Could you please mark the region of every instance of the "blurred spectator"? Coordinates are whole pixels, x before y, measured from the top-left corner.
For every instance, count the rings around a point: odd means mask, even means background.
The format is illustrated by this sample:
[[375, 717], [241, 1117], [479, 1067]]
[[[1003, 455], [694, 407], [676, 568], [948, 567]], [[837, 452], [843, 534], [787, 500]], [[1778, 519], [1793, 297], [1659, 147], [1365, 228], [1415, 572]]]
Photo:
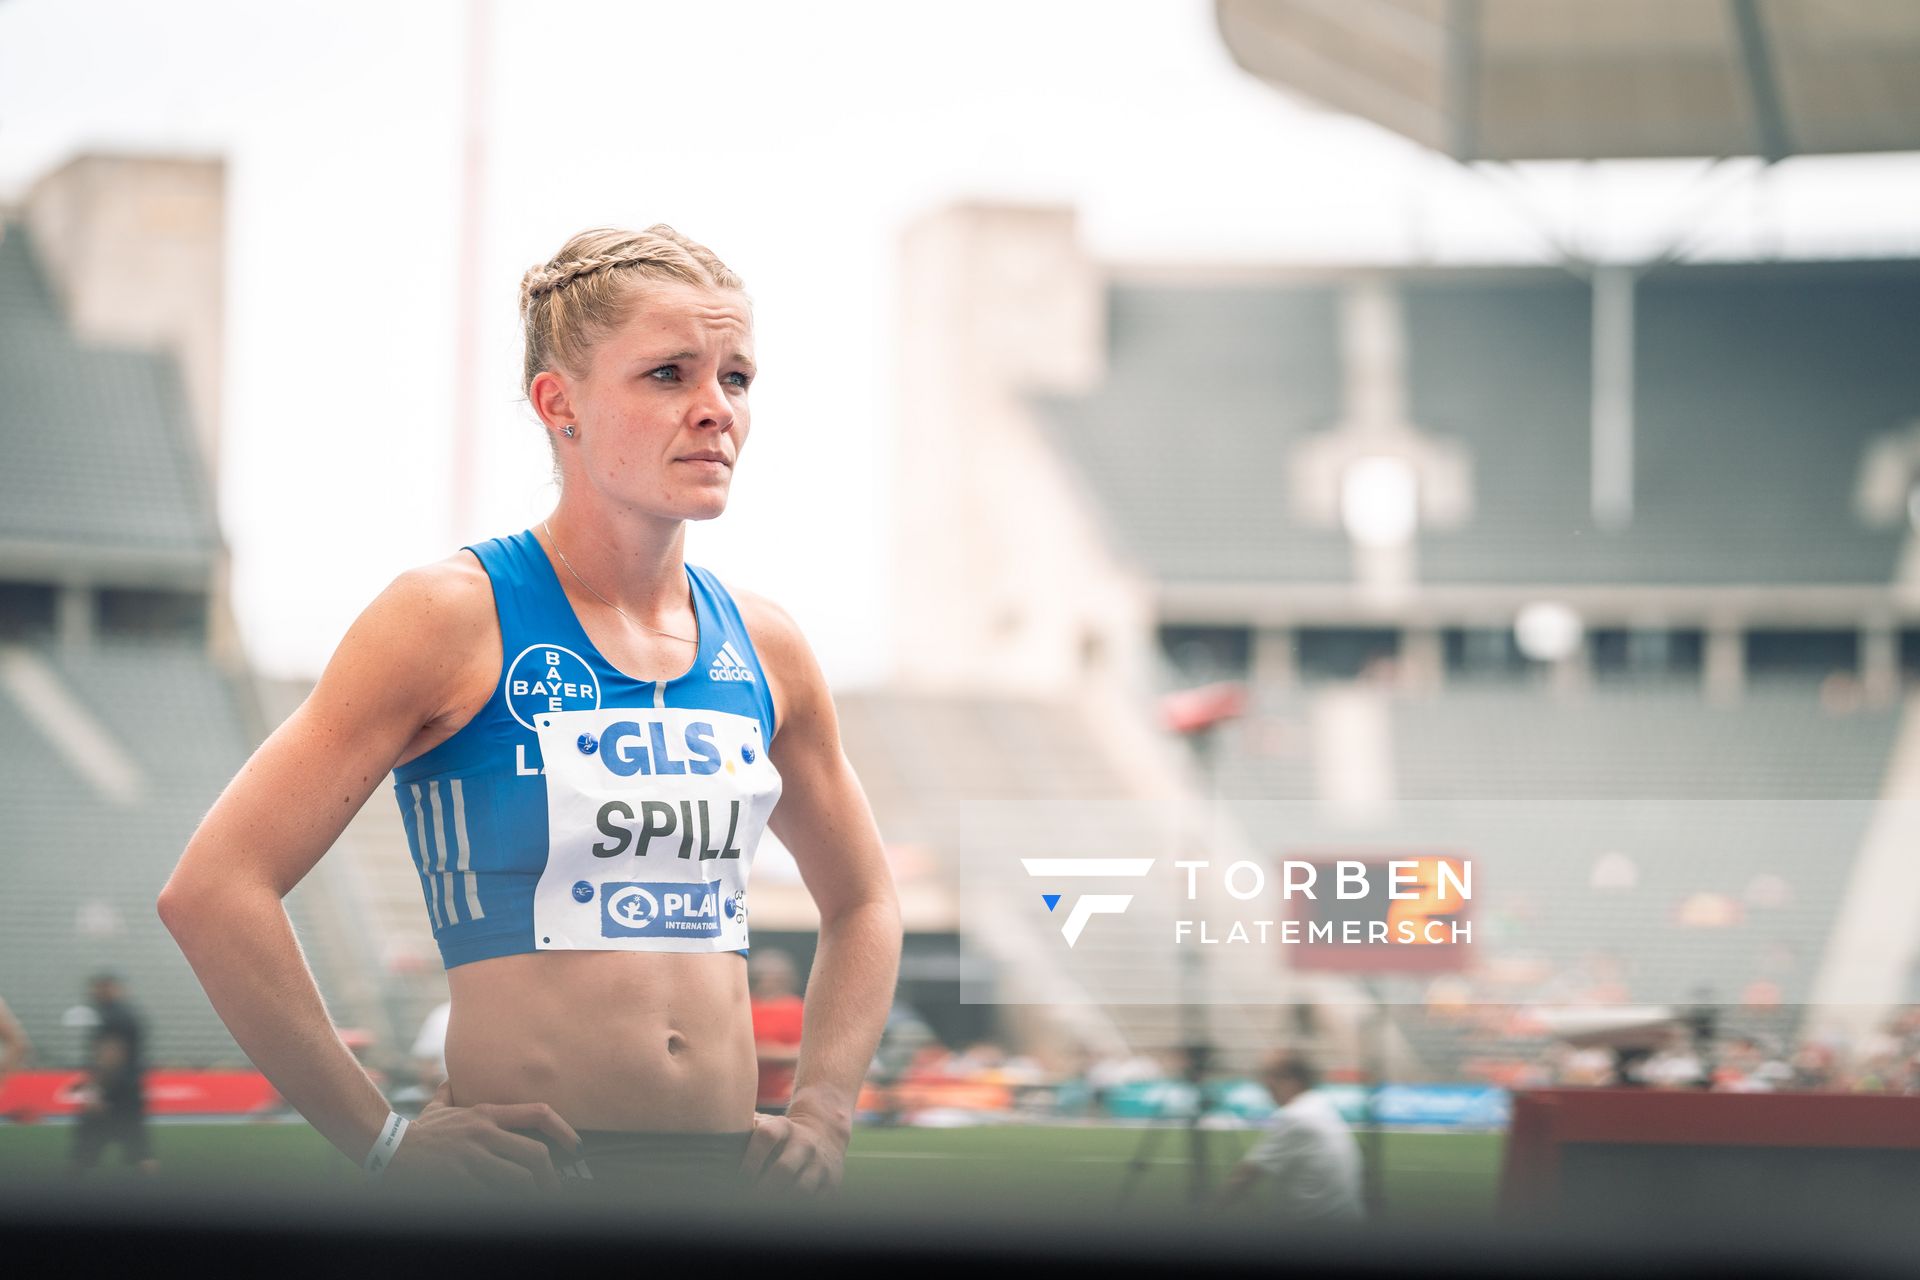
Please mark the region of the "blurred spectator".
[[1560, 1084], [1572, 1087], [1605, 1087], [1619, 1084], [1615, 1069], [1615, 1056], [1605, 1048], [1588, 1046], [1584, 1047], [1567, 1047], [1560, 1051], [1557, 1077]]
[[927, 1056], [945, 1053], [934, 1033], [914, 1008], [896, 994], [868, 1073], [867, 1086], [862, 1093], [863, 1120], [880, 1125], [897, 1125], [903, 1118], [903, 1098], [901, 1083], [913, 1074]]
[[758, 1065], [757, 1109], [764, 1112], [783, 1113], [791, 1097], [794, 1073], [802, 1038], [804, 1002], [799, 993], [795, 965], [787, 952], [757, 947], [749, 956], [750, 1011]]
[[31, 1053], [31, 1045], [22, 1026], [12, 1014], [4, 1000], [0, 1000], [0, 1085], [11, 1074], [23, 1066]]
[[410, 1051], [419, 1085], [429, 1097], [447, 1077], [445, 1049], [451, 1006], [451, 1002], [441, 1002], [426, 1015], [418, 1031]]
[[953, 1055], [948, 1061], [946, 1068], [949, 1075], [963, 1076], [998, 1071], [1006, 1061], [1006, 1053], [1003, 1047], [992, 1041], [981, 1040], [968, 1045], [961, 1053]]
[[147, 1135], [144, 1089], [144, 1020], [126, 999], [123, 985], [115, 973], [101, 972], [90, 982], [90, 1002], [96, 1019], [89, 1038], [87, 1100], [75, 1129], [71, 1163], [77, 1173], [95, 1168], [109, 1145], [120, 1145], [123, 1159], [148, 1175], [158, 1172]]
[[[422, 1021], [404, 1061], [396, 1063], [393, 1078], [386, 1090], [390, 1105], [397, 1111], [411, 1118], [425, 1108], [447, 1076], [445, 1049], [451, 1006], [450, 1002], [442, 1002], [431, 1009]], [[356, 1057], [361, 1057], [360, 1049], [355, 1049]], [[370, 1069], [369, 1074], [381, 1078]]]
[[1095, 1090], [1103, 1090], [1121, 1084], [1146, 1082], [1161, 1079], [1166, 1074], [1160, 1062], [1148, 1054], [1120, 1054], [1100, 1057], [1087, 1070], [1087, 1079]]
[[1005, 1048], [995, 1041], [981, 1040], [970, 1044], [963, 1052], [948, 1057], [941, 1070], [950, 1078], [1017, 1086], [1038, 1085], [1048, 1080], [1047, 1074], [1036, 1059], [1026, 1055], [1009, 1055]]
[[1736, 1037], [1721, 1049], [1713, 1077], [1713, 1089], [1724, 1092], [1772, 1092], [1777, 1078], [1767, 1072], [1768, 1056], [1758, 1041], [1748, 1037]]
[[1920, 1094], [1920, 1053], [1914, 1053], [1906, 1058], [1899, 1084], [1899, 1092], [1908, 1095]]
[[1093, 1108], [1096, 1114], [1105, 1114], [1109, 1109], [1108, 1102], [1111, 1091], [1121, 1085], [1154, 1081], [1163, 1078], [1162, 1066], [1153, 1058], [1143, 1054], [1108, 1055], [1095, 1061], [1086, 1073], [1086, 1083], [1090, 1091]]
[[1790, 1064], [1792, 1072], [1792, 1089], [1817, 1090], [1832, 1088], [1836, 1082], [1836, 1058], [1831, 1048], [1824, 1044], [1809, 1042], [1801, 1046], [1795, 1053]]
[[1277, 1187], [1273, 1201], [1279, 1221], [1285, 1226], [1338, 1226], [1356, 1223], [1362, 1218], [1361, 1155], [1354, 1137], [1332, 1103], [1314, 1090], [1320, 1081], [1317, 1071], [1303, 1058], [1283, 1051], [1266, 1059], [1258, 1076], [1278, 1105], [1263, 1134], [1233, 1170], [1220, 1196], [1223, 1207], [1238, 1202], [1261, 1179], [1272, 1176]]
[[937, 1039], [931, 1029], [911, 1004], [895, 995], [870, 1072], [870, 1079], [877, 1083], [885, 1084], [899, 1078], [911, 1067], [919, 1055], [930, 1046], [938, 1047]]
[[1630, 1069], [1633, 1081], [1652, 1088], [1695, 1088], [1705, 1083], [1707, 1068], [1691, 1043], [1691, 1036], [1683, 1030], [1675, 1030], [1666, 1044]]

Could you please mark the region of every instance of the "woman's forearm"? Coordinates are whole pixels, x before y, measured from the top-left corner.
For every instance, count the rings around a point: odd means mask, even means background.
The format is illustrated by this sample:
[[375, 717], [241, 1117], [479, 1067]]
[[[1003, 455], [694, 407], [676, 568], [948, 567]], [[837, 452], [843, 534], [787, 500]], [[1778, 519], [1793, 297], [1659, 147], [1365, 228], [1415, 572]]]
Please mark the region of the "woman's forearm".
[[373, 1144], [389, 1110], [383, 1095], [338, 1036], [280, 899], [270, 888], [252, 886], [193, 891], [169, 885], [159, 898], [159, 912], [234, 1039], [285, 1100], [348, 1157], [358, 1163]]
[[802, 1041], [789, 1113], [815, 1113], [844, 1130], [850, 1128], [858, 1093], [884, 1029], [895, 989], [901, 945], [901, 925], [897, 904], [890, 898], [860, 905], [822, 922], [818, 949], [805, 994]]

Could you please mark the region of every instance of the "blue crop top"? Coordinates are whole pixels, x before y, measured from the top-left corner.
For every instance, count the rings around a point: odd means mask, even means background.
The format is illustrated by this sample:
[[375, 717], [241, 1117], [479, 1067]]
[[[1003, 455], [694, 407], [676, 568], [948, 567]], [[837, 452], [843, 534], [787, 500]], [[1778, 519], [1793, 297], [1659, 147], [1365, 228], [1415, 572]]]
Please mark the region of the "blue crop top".
[[483, 708], [449, 739], [394, 770], [394, 788], [437, 943], [447, 968], [486, 958], [545, 949], [696, 951], [746, 950], [746, 873], [781, 783], [765, 752], [777, 726], [764, 672], [733, 600], [711, 572], [687, 565], [700, 642], [694, 663], [681, 677], [659, 682], [636, 681], [614, 668], [589, 641], [543, 549], [530, 531], [469, 546], [491, 579], [503, 648], [500, 679]]

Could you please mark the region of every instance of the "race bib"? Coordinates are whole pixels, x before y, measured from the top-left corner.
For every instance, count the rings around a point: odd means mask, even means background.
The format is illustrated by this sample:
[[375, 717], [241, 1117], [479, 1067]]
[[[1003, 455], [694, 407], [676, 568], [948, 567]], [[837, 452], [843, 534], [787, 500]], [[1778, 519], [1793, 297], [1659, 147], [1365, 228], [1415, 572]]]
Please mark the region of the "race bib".
[[752, 855], [779, 796], [782, 779], [767, 757], [758, 719], [705, 709], [610, 708], [538, 713], [533, 719], [544, 763], [549, 835], [548, 861], [535, 889], [534, 924], [536, 948], [689, 952], [737, 950], [748, 946], [747, 887]]

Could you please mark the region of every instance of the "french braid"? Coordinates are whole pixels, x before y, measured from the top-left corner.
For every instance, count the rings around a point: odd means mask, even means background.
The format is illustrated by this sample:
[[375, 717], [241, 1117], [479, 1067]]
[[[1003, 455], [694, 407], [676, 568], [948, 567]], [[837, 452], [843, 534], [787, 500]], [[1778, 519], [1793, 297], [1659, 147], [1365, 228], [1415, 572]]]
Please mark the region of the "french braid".
[[721, 291], [744, 291], [742, 281], [711, 251], [662, 223], [640, 232], [606, 228], [584, 231], [570, 238], [552, 259], [525, 272], [520, 287], [520, 310], [526, 334], [523, 391], [529, 390], [537, 373], [556, 367], [575, 373], [585, 368], [594, 344], [626, 319], [637, 293], [633, 286], [646, 280], [682, 282]]

